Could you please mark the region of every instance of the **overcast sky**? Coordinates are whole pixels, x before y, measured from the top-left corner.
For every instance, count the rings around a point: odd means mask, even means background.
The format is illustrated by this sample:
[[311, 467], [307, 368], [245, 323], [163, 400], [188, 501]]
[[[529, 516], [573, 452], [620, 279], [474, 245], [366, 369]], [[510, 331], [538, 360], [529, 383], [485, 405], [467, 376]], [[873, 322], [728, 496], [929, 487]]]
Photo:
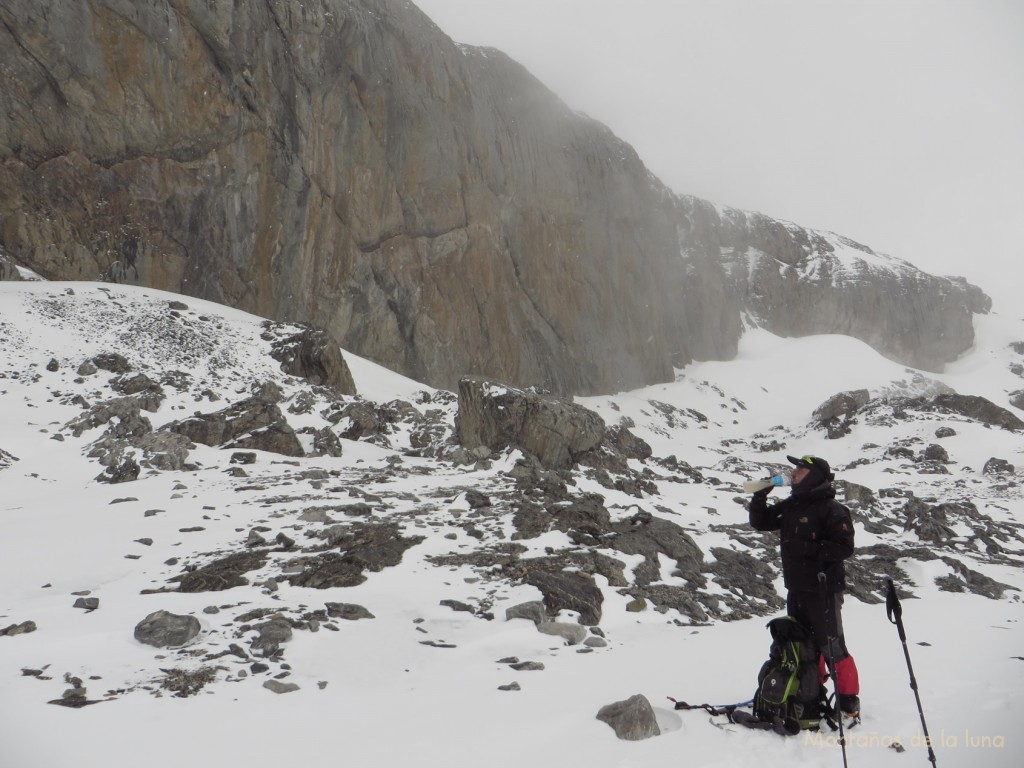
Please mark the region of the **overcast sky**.
[[677, 192], [839, 233], [936, 273], [965, 275], [998, 299], [999, 309], [1024, 290], [1024, 6], [1020, 0], [414, 0], [446, 32], [458, 42], [497, 47], [518, 60], [574, 108], [602, 121], [635, 147], [650, 169]]

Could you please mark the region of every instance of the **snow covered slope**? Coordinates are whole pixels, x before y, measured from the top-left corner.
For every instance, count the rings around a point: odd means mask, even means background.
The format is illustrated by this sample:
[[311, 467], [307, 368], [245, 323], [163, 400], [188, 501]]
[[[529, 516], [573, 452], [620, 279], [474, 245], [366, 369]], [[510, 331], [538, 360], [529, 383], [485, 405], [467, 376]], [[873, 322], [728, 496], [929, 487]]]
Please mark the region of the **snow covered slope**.
[[[346, 354], [360, 397], [343, 397], [285, 374], [268, 352], [280, 330], [253, 316], [194, 299], [124, 285], [0, 283], [0, 630], [33, 621], [36, 631], [0, 636], [0, 752], [5, 766], [201, 765], [354, 762], [365, 765], [523, 766], [580, 763], [596, 768], [673, 763], [714, 766], [837, 766], [841, 758], [831, 736], [788, 739], [709, 721], [703, 712], [675, 712], [665, 696], [722, 704], [749, 698], [769, 643], [764, 623], [779, 607], [758, 588], [783, 594], [772, 540], [749, 531], [739, 485], [784, 463], [786, 453], [816, 453], [832, 461], [855, 516], [858, 548], [844, 617], [848, 640], [861, 669], [866, 719], [850, 736], [850, 765], [902, 766], [924, 762], [918, 718], [898, 637], [878, 599], [883, 574], [896, 577], [928, 722], [941, 765], [1016, 766], [1024, 749], [1016, 724], [1024, 708], [1021, 488], [1022, 434], [934, 404], [942, 391], [981, 396], [1021, 418], [1007, 398], [1023, 387], [1024, 322], [996, 314], [978, 318], [978, 346], [942, 374], [923, 374], [886, 361], [861, 342], [837, 336], [782, 340], [756, 328], [745, 333], [737, 361], [691, 365], [671, 384], [579, 402], [648, 442], [654, 455], [618, 474], [584, 466], [553, 478], [573, 501], [599, 496], [615, 525], [647, 512], [689, 534], [703, 552], [702, 572], [685, 577], [664, 553], [655, 583], [640, 585], [643, 557], [575, 538], [553, 526], [529, 538], [516, 520], [533, 495], [514, 480], [523, 458], [514, 450], [465, 464], [453, 439], [456, 399]], [[268, 393], [306, 455], [193, 444], [177, 469], [158, 469], [129, 427], [161, 435], [198, 414], [208, 416]], [[603, 598], [599, 631], [574, 646], [504, 612], [542, 594], [515, 574], [517, 563], [554, 556], [578, 558], [577, 571], [615, 559], [624, 569], [592, 572]], [[663, 735], [640, 742], [621, 742], [595, 715], [601, 706], [641, 692], [653, 703]], [[157, 610], [196, 617], [202, 631], [184, 647], [154, 648], [134, 639], [135, 625]], [[837, 392], [864, 389], [869, 399], [843, 416], [846, 435], [830, 440], [812, 413]], [[105, 433], [142, 466], [137, 480], [115, 484], [100, 481]], [[103, 422], [101, 405], [148, 394], [153, 409]], [[264, 625], [276, 622], [289, 625], [292, 637], [266, 656], [253, 645]], [[249, 557], [235, 587], [215, 590], [211, 565]], [[636, 595], [659, 588], [693, 596], [686, 611], [647, 598], [638, 613]], [[132, 370], [119, 372], [82, 364], [120, 354]], [[317, 449], [326, 429], [339, 439], [340, 456]], [[1016, 466], [1014, 473], [983, 473], [992, 457]], [[375, 617], [354, 620], [337, 604], [362, 606]], [[270, 680], [298, 688], [278, 695], [264, 685]], [[140, 373], [154, 386], [128, 395]], [[98, 598], [97, 609], [74, 607], [77, 598]], [[748, 574], [725, 569], [735, 556]], [[512, 658], [544, 668], [514, 669]]]

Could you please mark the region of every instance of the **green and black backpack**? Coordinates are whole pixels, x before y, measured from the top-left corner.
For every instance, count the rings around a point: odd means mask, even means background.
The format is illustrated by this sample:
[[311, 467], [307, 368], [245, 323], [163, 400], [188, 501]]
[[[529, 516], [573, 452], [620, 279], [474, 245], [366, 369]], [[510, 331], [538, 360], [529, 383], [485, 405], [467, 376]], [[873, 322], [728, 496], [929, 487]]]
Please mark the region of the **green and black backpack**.
[[818, 661], [819, 653], [810, 631], [793, 617], [786, 616], [774, 619], [767, 624], [773, 638], [769, 659], [763, 665], [758, 676], [758, 687], [753, 700], [753, 713], [761, 721], [774, 724], [794, 736], [802, 730], [816, 730], [828, 712], [827, 694], [821, 682]]

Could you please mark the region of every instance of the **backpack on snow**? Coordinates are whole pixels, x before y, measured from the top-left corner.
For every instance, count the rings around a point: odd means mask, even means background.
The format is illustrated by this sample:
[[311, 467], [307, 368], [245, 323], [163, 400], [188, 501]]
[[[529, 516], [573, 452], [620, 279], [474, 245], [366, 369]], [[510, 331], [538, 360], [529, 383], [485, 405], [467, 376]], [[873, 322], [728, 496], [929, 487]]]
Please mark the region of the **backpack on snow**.
[[818, 728], [822, 719], [828, 715], [830, 710], [825, 689], [821, 682], [818, 661], [819, 652], [810, 631], [793, 617], [786, 616], [774, 619], [767, 624], [773, 638], [769, 659], [763, 664], [758, 676], [758, 687], [753, 700], [753, 714], [760, 721], [773, 724], [776, 730], [794, 735], [803, 730]]

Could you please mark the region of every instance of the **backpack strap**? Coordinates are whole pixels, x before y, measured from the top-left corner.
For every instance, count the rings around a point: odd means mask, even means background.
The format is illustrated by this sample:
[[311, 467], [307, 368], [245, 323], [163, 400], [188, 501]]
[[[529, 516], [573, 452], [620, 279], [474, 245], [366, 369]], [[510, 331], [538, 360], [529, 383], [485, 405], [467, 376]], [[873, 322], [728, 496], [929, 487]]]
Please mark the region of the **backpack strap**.
[[684, 701], [679, 701], [671, 697], [666, 697], [674, 703], [674, 710], [691, 710], [702, 709], [714, 716], [725, 715], [729, 715], [738, 708], [748, 706], [753, 703], [753, 699], [746, 701], [733, 704], [722, 705], [698, 704], [690, 704]]

